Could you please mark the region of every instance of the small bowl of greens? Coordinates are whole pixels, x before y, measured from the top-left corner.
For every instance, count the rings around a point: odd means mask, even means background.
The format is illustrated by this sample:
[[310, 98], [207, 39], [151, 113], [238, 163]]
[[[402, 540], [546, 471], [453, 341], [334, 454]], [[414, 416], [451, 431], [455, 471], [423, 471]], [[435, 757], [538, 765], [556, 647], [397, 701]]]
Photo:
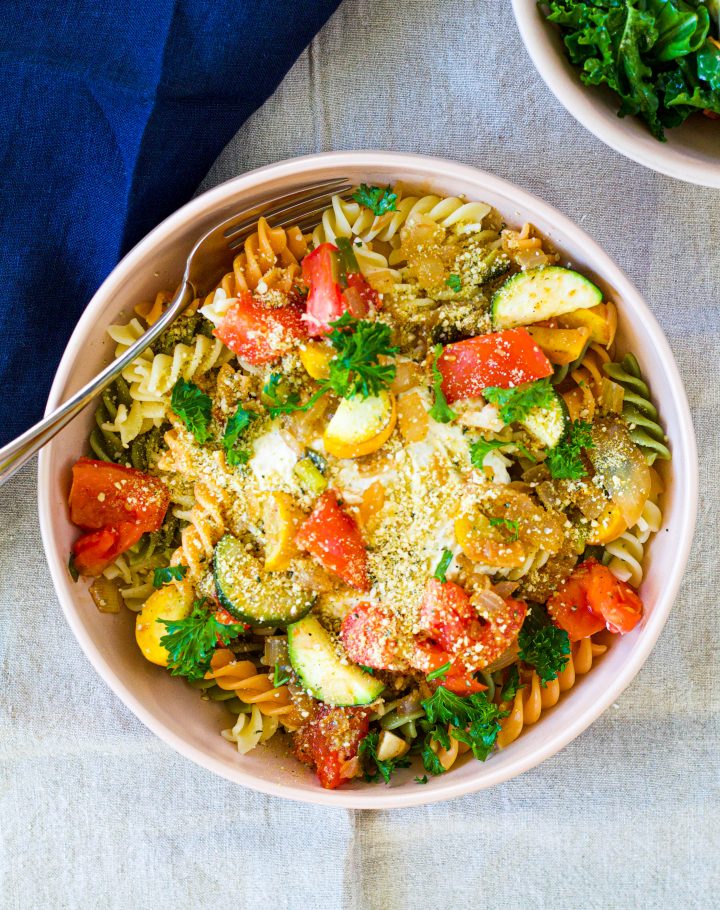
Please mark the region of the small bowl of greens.
[[546, 0], [512, 0], [517, 24], [526, 47], [538, 71], [555, 96], [577, 120], [612, 148], [653, 170], [696, 184], [720, 188], [720, 0]]

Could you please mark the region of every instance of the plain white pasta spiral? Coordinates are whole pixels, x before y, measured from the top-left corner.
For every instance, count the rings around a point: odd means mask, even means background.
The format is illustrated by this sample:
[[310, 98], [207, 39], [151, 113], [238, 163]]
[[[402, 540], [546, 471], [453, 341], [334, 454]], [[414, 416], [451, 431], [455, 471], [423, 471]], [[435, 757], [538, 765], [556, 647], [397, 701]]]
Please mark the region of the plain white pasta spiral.
[[656, 533], [662, 525], [662, 512], [656, 502], [648, 500], [645, 505], [640, 519], [636, 525], [622, 534], [615, 540], [605, 545], [606, 555], [605, 562], [615, 576], [637, 588], [641, 584], [643, 577], [643, 564], [645, 545], [651, 534]]
[[237, 300], [237, 298], [229, 296], [222, 287], [218, 287], [214, 293], [212, 300], [200, 308], [199, 312], [216, 327], [218, 326], [226, 314], [228, 310]]
[[160, 426], [165, 415], [165, 406], [161, 402], [134, 400], [130, 408], [122, 403], [118, 405], [115, 417], [112, 422], [105, 422], [101, 425], [103, 430], [117, 433], [123, 446], [127, 447], [136, 437], [142, 433], [146, 432], [154, 426]]
[[160, 353], [150, 359], [139, 358], [123, 371], [123, 376], [130, 384], [130, 393], [134, 400], [159, 402], [171, 392], [174, 385], [180, 378], [188, 380], [201, 376], [231, 359], [233, 355], [219, 339], [213, 339], [198, 334], [191, 345], [180, 343], [176, 344], [171, 355]]
[[279, 721], [277, 716], [263, 715], [255, 704], [249, 713], [240, 713], [233, 727], [222, 731], [222, 735], [228, 742], [235, 743], [240, 754], [245, 754], [253, 749], [260, 743], [265, 742], [271, 738], [278, 729]]

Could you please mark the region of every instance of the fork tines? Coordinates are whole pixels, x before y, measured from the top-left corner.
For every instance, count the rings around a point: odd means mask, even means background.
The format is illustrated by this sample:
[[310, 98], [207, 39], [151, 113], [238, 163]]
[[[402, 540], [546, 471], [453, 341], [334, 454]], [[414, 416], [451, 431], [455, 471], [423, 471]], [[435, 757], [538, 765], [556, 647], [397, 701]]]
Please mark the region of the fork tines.
[[259, 217], [271, 218], [275, 225], [284, 227], [296, 223], [303, 229], [310, 227], [330, 202], [333, 196], [347, 193], [351, 188], [351, 184], [344, 178], [337, 178], [316, 183], [310, 187], [288, 193], [274, 199], [271, 205], [260, 203], [252, 209], [244, 211], [240, 219], [226, 228], [223, 234], [228, 240], [229, 249], [234, 249], [241, 245], [247, 232], [254, 227]]

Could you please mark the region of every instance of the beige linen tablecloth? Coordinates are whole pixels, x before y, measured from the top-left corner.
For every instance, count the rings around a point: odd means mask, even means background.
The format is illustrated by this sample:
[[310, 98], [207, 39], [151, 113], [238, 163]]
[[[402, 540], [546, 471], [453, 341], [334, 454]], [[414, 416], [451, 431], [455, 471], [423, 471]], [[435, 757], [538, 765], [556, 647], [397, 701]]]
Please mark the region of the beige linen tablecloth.
[[613, 256], [647, 298], [668, 336], [686, 383], [697, 429], [701, 464], [701, 512], [698, 533], [681, 595], [654, 652], [629, 689], [588, 731], [546, 764], [498, 788], [445, 804], [393, 813], [334, 811], [282, 801], [234, 786], [184, 760], [150, 734], [99, 680], [65, 624], [46, 569], [36, 518], [36, 474], [31, 467], [0, 492], [0, 671], [0, 907], [147, 910], [250, 907], [356, 910], [469, 907], [496, 908], [707, 908], [720, 906], [718, 775], [718, 555], [720, 551], [718, 427], [720, 340], [720, 193], [673, 181], [620, 157], [575, 123], [539, 80], [521, 44], [506, 0], [347, 0], [288, 76], [276, 95], [240, 132], [210, 173], [207, 186], [273, 160], [322, 150], [386, 148], [445, 156], [487, 169], [542, 197], [581, 225]]

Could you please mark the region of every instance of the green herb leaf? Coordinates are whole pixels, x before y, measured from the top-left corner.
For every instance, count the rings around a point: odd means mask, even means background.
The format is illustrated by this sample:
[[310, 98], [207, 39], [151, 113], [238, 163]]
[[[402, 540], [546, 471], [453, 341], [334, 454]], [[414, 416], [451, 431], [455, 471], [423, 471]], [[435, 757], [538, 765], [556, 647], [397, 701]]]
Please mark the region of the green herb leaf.
[[159, 568], [155, 568], [153, 579], [153, 587], [159, 588], [173, 580], [180, 580], [184, 578], [187, 572], [188, 567], [184, 565], [171, 566]]
[[488, 402], [495, 404], [500, 408], [499, 413], [500, 418], [507, 424], [523, 420], [534, 408], [550, 407], [555, 403], [556, 394], [548, 379], [543, 379], [532, 383], [522, 385], [507, 389], [496, 387], [488, 387], [483, 391], [483, 395]]
[[440, 423], [448, 423], [458, 416], [448, 405], [442, 386], [443, 377], [438, 367], [438, 361], [443, 351], [443, 346], [440, 344], [436, 344], [433, 349], [434, 353], [433, 363], [431, 369], [434, 398], [434, 403], [429, 413], [434, 420]]
[[324, 384], [325, 390], [331, 390], [341, 397], [349, 399], [359, 395], [366, 398], [388, 388], [395, 376], [396, 368], [394, 364], [382, 364], [378, 361], [381, 356], [392, 357], [400, 350], [391, 344], [391, 329], [387, 324], [377, 321], [359, 320], [346, 311], [339, 319], [329, 323], [333, 330], [327, 337], [337, 353], [329, 365], [329, 378]]
[[216, 619], [214, 609], [208, 609], [204, 600], [195, 602], [192, 613], [186, 618], [179, 620], [157, 620], [167, 627], [167, 632], [160, 640], [160, 644], [168, 650], [168, 668], [173, 676], [183, 676], [191, 680], [202, 679], [209, 668], [212, 655], [218, 644], [226, 645], [233, 639], [244, 633], [245, 629], [243, 624], [225, 625]]
[[246, 463], [250, 457], [247, 451], [235, 449], [239, 438], [253, 421], [259, 418], [255, 412], [244, 410], [240, 404], [234, 415], [231, 416], [227, 422], [222, 440], [222, 444], [225, 450], [227, 463], [232, 466]]
[[519, 540], [519, 525], [517, 520], [511, 520], [504, 517], [489, 517], [489, 523], [491, 527], [500, 527], [509, 531], [511, 535], [509, 539], [513, 542]]
[[444, 549], [440, 560], [435, 570], [433, 577], [443, 584], [446, 584], [446, 572], [451, 563], [453, 558], [452, 550]]
[[498, 721], [509, 714], [488, 700], [484, 692], [476, 693], [466, 697], [458, 696], [441, 686], [422, 705], [426, 713], [426, 720], [420, 723], [426, 733], [424, 745], [421, 752], [425, 769], [432, 774], [442, 773], [442, 768], [430, 745], [433, 739], [445, 748], [449, 747], [448, 727], [453, 726], [453, 736], [458, 740], [468, 744], [476, 758], [485, 761], [494, 745], [497, 735], [501, 728]]
[[390, 781], [393, 773], [399, 768], [405, 768], [410, 766], [410, 761], [402, 756], [394, 759], [382, 760], [378, 758], [377, 753], [379, 734], [375, 732], [371, 732], [361, 741], [358, 752], [366, 768], [365, 779], [371, 782], [377, 781], [381, 776], [387, 785]]
[[517, 664], [513, 664], [509, 669], [500, 697], [502, 702], [512, 701], [515, 697], [518, 691], [526, 687], [520, 684], [519, 677], [519, 672]]
[[582, 421], [576, 420], [567, 427], [558, 445], [548, 451], [546, 463], [553, 477], [557, 479], [578, 479], [587, 475], [587, 471], [580, 456], [583, 449], [592, 448], [594, 444], [592, 440], [592, 424]]
[[277, 662], [274, 667], [273, 682], [273, 686], [276, 688], [287, 684], [290, 680], [290, 676]]
[[534, 630], [526, 629], [525, 623], [519, 634], [518, 643], [520, 648], [519, 655], [521, 660], [535, 668], [544, 687], [558, 676], [567, 665], [570, 655], [570, 645], [568, 633], [564, 630], [550, 624]]
[[427, 674], [426, 679], [430, 681], [437, 679], [445, 679], [446, 676], [451, 667], [452, 663], [450, 661], [433, 671]]
[[387, 212], [396, 210], [397, 194], [393, 193], [389, 185], [385, 188], [377, 186], [369, 186], [365, 184], [361, 184], [357, 191], [351, 197], [361, 205], [371, 209], [376, 216], [384, 215]]
[[338, 248], [339, 268], [339, 282], [342, 287], [348, 287], [348, 275], [360, 273], [359, 265], [351, 242], [349, 238], [339, 236], [335, 238], [335, 243]]
[[284, 401], [280, 399], [279, 385], [282, 380], [282, 375], [278, 373], [272, 373], [263, 388], [262, 393], [262, 397], [266, 404], [270, 417], [274, 419], [283, 414], [294, 413], [292, 412], [307, 410], [317, 398], [312, 398], [306, 405], [302, 406], [299, 403], [300, 399], [297, 393], [290, 393]]
[[210, 435], [211, 410], [212, 404], [210, 397], [204, 393], [193, 383], [180, 378], [173, 387], [171, 397], [171, 409], [180, 417], [199, 443], [203, 443], [207, 441]]
[[460, 274], [451, 274], [446, 281], [446, 285], [452, 290], [457, 293], [462, 289], [462, 280]]
[[427, 774], [420, 777], [415, 776], [414, 781], [418, 784], [427, 784], [429, 779], [427, 775]]
[[537, 460], [525, 446], [511, 440], [489, 440], [482, 437], [470, 445], [470, 453], [471, 463], [477, 470], [482, 470], [486, 456], [492, 451], [497, 450], [506, 449], [515, 450], [535, 464]]
[[69, 558], [67, 567], [70, 575], [73, 581], [77, 582], [80, 576], [80, 574], [75, 565], [73, 556], [71, 555]]
[[374, 675], [375, 670], [371, 667], [364, 665], [358, 665], [363, 671], [371, 675]]

